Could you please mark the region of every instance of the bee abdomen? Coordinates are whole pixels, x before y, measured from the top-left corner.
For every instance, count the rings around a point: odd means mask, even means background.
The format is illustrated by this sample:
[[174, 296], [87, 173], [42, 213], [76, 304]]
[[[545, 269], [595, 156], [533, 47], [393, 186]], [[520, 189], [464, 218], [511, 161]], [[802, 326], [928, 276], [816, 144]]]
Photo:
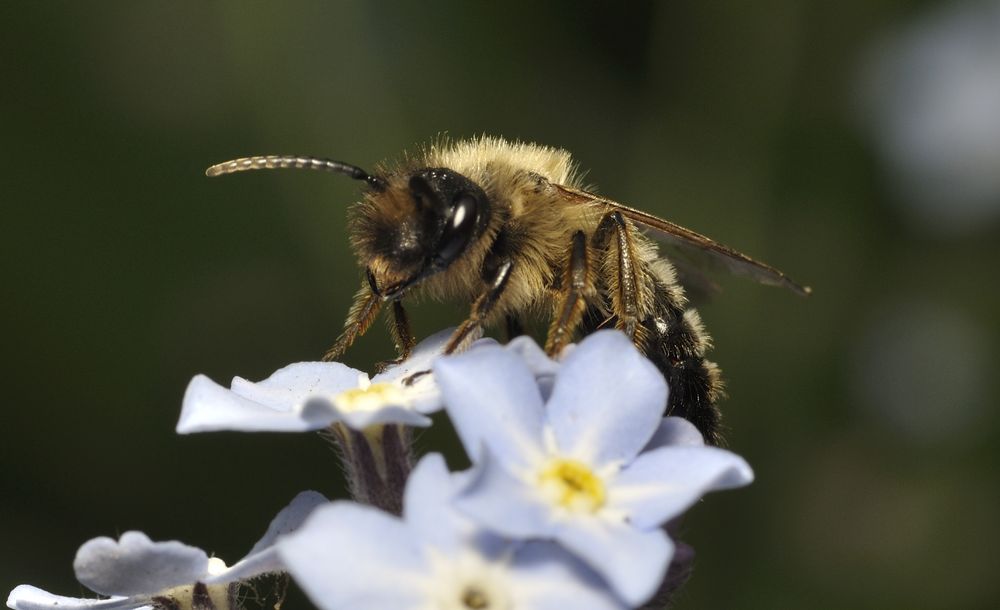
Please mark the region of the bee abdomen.
[[[704, 357], [710, 343], [709, 337], [702, 327], [696, 311], [692, 309], [684, 311], [659, 296], [666, 293], [659, 292], [652, 314], [642, 320], [636, 338], [636, 345], [665, 377], [670, 389], [664, 415], [683, 417], [695, 425], [708, 444], [717, 445], [722, 443], [720, 420], [721, 414], [716, 404], [724, 395], [724, 386], [718, 366]], [[601, 328], [610, 328], [616, 326], [617, 318], [609, 318], [598, 309], [591, 306], [585, 314], [581, 327], [582, 334], [587, 335]]]
[[666, 303], [658, 303], [653, 314], [642, 321], [642, 326], [646, 330], [639, 346], [663, 374], [669, 386], [669, 396], [665, 414], [685, 418], [696, 426], [708, 444], [717, 445], [721, 442], [720, 424], [721, 414], [715, 403], [723, 396], [723, 385], [718, 367], [703, 357], [710, 344], [710, 339], [702, 327], [696, 311], [692, 309], [683, 312]]
[[646, 334], [637, 344], [664, 375], [670, 388], [665, 415], [682, 417], [693, 423], [701, 433], [708, 445], [722, 444], [721, 415], [717, 403], [724, 395], [721, 373], [716, 364], [706, 359], [706, 355], [711, 346], [711, 338], [703, 326], [696, 310], [684, 307], [683, 297], [678, 298], [671, 286], [673, 278], [658, 277], [654, 282], [654, 296], [650, 314], [641, 322]]
[[700, 357], [689, 357], [677, 361], [665, 360], [653, 354], [648, 354], [654, 363], [666, 377], [670, 391], [666, 414], [685, 418], [696, 426], [708, 444], [719, 445], [722, 441], [720, 427], [721, 414], [716, 404], [723, 388], [720, 373], [716, 364]]

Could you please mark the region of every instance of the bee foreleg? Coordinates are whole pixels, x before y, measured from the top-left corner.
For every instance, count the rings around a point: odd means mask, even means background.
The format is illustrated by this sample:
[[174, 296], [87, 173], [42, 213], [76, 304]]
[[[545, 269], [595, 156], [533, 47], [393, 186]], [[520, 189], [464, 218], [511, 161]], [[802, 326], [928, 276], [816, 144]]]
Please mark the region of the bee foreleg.
[[489, 262], [483, 266], [490, 271], [484, 273], [487, 284], [487, 290], [475, 300], [469, 317], [456, 330], [449, 341], [444, 353], [450, 354], [465, 348], [472, 341], [479, 337], [482, 333], [484, 321], [491, 312], [507, 286], [513, 266], [513, 261], [507, 256]]
[[371, 272], [367, 271], [366, 282], [356, 294], [344, 326], [344, 330], [335, 343], [323, 356], [322, 361], [334, 361], [340, 358], [343, 354], [353, 343], [357, 337], [363, 335], [371, 325], [381, 308], [382, 300], [376, 289]]
[[413, 335], [407, 314], [400, 299], [393, 300], [393, 314], [388, 323], [388, 328], [394, 342], [398, 355], [395, 359], [377, 362], [374, 367], [376, 372], [380, 373], [392, 366], [401, 364], [409, 357], [415, 345], [416, 341]]
[[587, 250], [586, 238], [583, 231], [576, 231], [573, 236], [565, 274], [561, 287], [563, 294], [548, 332], [545, 349], [550, 356], [557, 355], [570, 340], [580, 323], [586, 308], [586, 296], [594, 290]]
[[390, 332], [395, 343], [400, 360], [405, 360], [411, 354], [416, 342], [409, 321], [408, 316], [400, 299], [393, 302], [393, 313], [392, 322], [390, 326]]
[[614, 210], [603, 217], [592, 239], [592, 244], [596, 251], [610, 251], [612, 235], [615, 239], [614, 252], [618, 255], [614, 272], [608, 274], [607, 283], [610, 293], [612, 312], [617, 321], [616, 327], [634, 341], [638, 341], [637, 332], [639, 332], [642, 313], [642, 294], [637, 273], [635, 246], [629, 226], [620, 212]]

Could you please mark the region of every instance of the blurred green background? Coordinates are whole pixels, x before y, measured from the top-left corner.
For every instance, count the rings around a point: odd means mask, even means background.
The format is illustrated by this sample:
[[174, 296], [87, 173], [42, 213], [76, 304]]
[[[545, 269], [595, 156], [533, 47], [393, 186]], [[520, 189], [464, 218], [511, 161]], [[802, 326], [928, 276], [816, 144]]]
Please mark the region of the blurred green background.
[[[317, 358], [337, 335], [360, 277], [348, 246], [343, 219], [358, 190], [349, 180], [307, 172], [273, 172], [210, 180], [202, 175], [208, 164], [247, 154], [291, 153], [330, 156], [366, 167], [445, 132], [457, 137], [489, 133], [567, 148], [605, 194], [698, 230], [777, 266], [816, 289], [810, 300], [734, 278], [720, 278], [726, 292], [701, 309], [728, 383], [728, 443], [754, 466], [759, 480], [748, 489], [709, 497], [688, 516], [685, 539], [699, 552], [695, 575], [679, 599], [680, 608], [988, 608], [1000, 603], [997, 378], [1000, 230], [994, 219], [942, 234], [913, 219], [887, 179], [857, 110], [858, 75], [873, 45], [886, 32], [940, 5], [928, 2], [846, 0], [838, 3], [774, 0], [763, 2], [324, 2], [5, 2], [0, 5], [0, 81], [4, 394], [0, 476], [0, 590], [26, 582], [63, 594], [83, 594], [70, 569], [75, 549], [89, 537], [140, 528], [155, 539], [179, 538], [234, 561], [249, 549], [275, 512], [303, 488], [338, 495], [342, 480], [332, 452], [316, 435], [216, 434], [179, 437], [173, 431], [185, 385], [199, 371], [225, 383], [233, 374], [259, 380], [286, 363]], [[461, 306], [426, 303], [411, 311], [420, 336], [462, 319]], [[381, 324], [349, 351], [347, 362], [362, 369], [392, 353]], [[420, 439], [425, 448], [444, 442], [440, 432]]]

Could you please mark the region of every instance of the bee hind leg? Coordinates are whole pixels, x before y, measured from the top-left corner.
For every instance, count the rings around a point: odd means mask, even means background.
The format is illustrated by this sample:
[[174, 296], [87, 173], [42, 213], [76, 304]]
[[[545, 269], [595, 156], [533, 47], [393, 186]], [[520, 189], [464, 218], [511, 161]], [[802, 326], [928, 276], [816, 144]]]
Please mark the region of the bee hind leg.
[[[724, 393], [718, 366], [704, 358], [711, 342], [695, 310], [684, 308], [684, 300], [678, 286], [673, 285], [637, 256], [633, 229], [619, 212], [613, 211], [603, 217], [592, 239], [593, 248], [606, 256], [601, 271], [602, 287], [607, 286], [611, 317], [617, 328], [625, 332], [663, 374], [671, 388], [664, 414], [682, 417], [694, 423], [710, 445], [722, 444], [720, 412], [716, 405]], [[590, 310], [583, 326], [591, 332], [609, 323]]]
[[616, 327], [623, 332], [638, 345], [641, 341], [644, 330], [639, 321], [648, 314], [640, 279], [635, 246], [631, 229], [620, 212], [614, 211], [605, 215], [600, 222], [592, 238], [592, 246], [598, 251], [614, 257], [610, 264], [602, 268], [602, 273], [609, 290], [611, 311], [616, 322]]

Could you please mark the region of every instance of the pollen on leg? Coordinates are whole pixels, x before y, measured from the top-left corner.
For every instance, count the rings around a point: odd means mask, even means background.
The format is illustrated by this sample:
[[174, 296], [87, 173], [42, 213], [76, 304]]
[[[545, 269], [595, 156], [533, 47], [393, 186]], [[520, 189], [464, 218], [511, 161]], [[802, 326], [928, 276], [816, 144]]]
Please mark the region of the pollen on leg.
[[606, 492], [603, 480], [587, 465], [575, 460], [559, 458], [550, 461], [542, 470], [539, 477], [539, 483], [545, 496], [556, 506], [575, 512], [595, 512], [605, 504]]

